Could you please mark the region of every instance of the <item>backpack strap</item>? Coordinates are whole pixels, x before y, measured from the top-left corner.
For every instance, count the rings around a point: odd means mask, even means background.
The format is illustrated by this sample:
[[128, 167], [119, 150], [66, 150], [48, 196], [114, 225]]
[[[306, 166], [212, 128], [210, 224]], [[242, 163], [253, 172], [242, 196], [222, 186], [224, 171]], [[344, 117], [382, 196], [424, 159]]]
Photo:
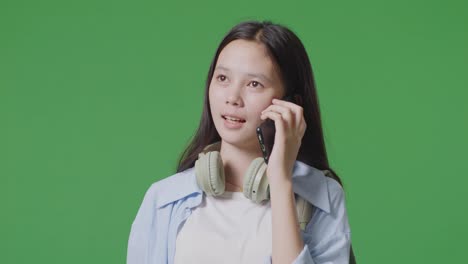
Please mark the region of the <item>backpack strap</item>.
[[302, 231], [304, 231], [307, 225], [312, 217], [314, 209], [314, 206], [307, 201], [299, 195], [295, 195], [296, 199], [296, 208], [298, 219], [299, 224]]
[[[307, 225], [311, 219], [312, 218], [315, 207], [306, 200], [300, 196], [296, 194], [295, 193], [296, 204], [296, 208], [298, 219], [299, 224], [302, 231], [304, 231]], [[330, 177], [332, 177], [332, 173], [328, 170], [322, 170], [325, 176]]]

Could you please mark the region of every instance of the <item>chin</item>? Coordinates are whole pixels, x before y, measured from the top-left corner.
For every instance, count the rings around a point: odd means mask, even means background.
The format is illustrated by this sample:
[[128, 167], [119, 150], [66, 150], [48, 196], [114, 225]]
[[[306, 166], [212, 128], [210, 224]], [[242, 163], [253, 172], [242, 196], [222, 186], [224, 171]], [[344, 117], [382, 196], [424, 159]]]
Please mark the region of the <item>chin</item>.
[[247, 147], [253, 144], [254, 140], [257, 140], [256, 136], [252, 137], [246, 137], [246, 135], [241, 133], [232, 133], [224, 131], [224, 133], [220, 134], [221, 140], [229, 144], [234, 145], [240, 147]]
[[232, 145], [242, 147], [246, 147], [251, 144], [257, 140], [256, 131], [249, 129], [250, 127], [248, 125], [240, 129], [236, 130], [232, 130], [225, 127], [224, 123], [224, 119], [221, 118], [220, 122], [215, 123], [215, 126], [222, 140], [223, 141]]

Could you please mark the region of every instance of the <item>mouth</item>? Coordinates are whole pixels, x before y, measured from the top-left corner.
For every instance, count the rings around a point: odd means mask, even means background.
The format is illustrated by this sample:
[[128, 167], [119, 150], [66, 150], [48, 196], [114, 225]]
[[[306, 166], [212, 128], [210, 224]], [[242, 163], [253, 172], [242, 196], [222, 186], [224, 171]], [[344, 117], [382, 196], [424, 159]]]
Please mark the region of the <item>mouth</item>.
[[222, 118], [226, 120], [227, 121], [237, 123], [245, 123], [246, 121], [246, 120], [238, 118], [236, 118], [228, 116], [222, 115]]

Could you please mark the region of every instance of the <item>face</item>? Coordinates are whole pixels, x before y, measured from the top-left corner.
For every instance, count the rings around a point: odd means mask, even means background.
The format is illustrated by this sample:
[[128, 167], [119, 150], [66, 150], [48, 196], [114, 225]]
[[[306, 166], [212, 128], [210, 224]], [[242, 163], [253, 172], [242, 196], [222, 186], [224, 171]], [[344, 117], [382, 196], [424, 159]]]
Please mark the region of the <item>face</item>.
[[[284, 91], [279, 72], [276, 65], [269, 56], [264, 45], [253, 41], [239, 40], [234, 40], [224, 47], [219, 55], [211, 82], [209, 88], [209, 97], [211, 114], [216, 128], [223, 141], [240, 146], [247, 147], [257, 143], [256, 128], [263, 122], [260, 118], [261, 112], [271, 104], [273, 98], [282, 99]], [[227, 120], [226, 115], [240, 119], [240, 122]]]

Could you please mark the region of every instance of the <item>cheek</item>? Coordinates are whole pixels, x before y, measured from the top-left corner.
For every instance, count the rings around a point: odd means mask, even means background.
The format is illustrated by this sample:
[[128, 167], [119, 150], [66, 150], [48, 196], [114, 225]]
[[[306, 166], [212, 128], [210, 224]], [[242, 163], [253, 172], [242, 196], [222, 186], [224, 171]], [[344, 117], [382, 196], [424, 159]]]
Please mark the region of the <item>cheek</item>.
[[211, 113], [213, 117], [219, 115], [219, 114], [222, 110], [222, 97], [221, 97], [219, 92], [216, 92], [216, 90], [210, 90], [209, 95], [209, 102]]
[[217, 93], [210, 92], [209, 95], [209, 102], [212, 109], [217, 109], [220, 101], [219, 95], [215, 94]]
[[251, 120], [255, 120], [259, 123], [262, 122], [261, 117], [261, 112], [267, 108], [268, 106], [268, 104], [264, 103], [259, 104], [258, 102], [257, 104], [251, 105], [250, 110], [250, 118]]
[[271, 99], [272, 101], [273, 97], [271, 97], [266, 98], [255, 98], [249, 102], [250, 108], [252, 113], [258, 114], [260, 117], [261, 112], [267, 108], [268, 106], [272, 104]]
[[212, 98], [214, 100], [219, 101], [222, 95], [221, 93], [221, 89], [218, 88], [220, 87], [217, 87], [213, 85], [214, 86], [210, 86], [209, 91], [210, 100]]
[[210, 89], [208, 94], [209, 100], [209, 106], [210, 110], [212, 113], [213, 115], [213, 112], [216, 108], [214, 104], [215, 104], [216, 100], [213, 95], [212, 92], [212, 90]]

